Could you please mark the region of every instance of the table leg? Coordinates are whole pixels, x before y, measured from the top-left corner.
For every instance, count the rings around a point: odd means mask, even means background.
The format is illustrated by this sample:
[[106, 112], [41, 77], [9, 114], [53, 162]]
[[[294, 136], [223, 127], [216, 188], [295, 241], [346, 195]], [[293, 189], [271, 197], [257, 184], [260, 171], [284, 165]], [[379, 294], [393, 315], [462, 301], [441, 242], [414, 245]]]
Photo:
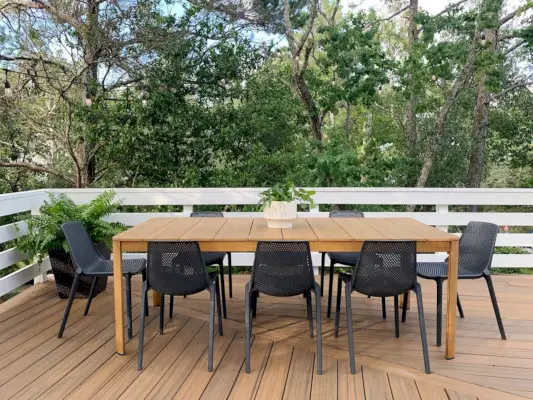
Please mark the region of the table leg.
[[[404, 297], [407, 297], [407, 310], [410, 310], [411, 308], [411, 297], [410, 292], [408, 292], [404, 294]], [[402, 303], [403, 305], [403, 302]]]
[[121, 355], [125, 355], [124, 321], [124, 299], [122, 274], [122, 260], [121, 241], [113, 241], [113, 260], [114, 282], [114, 291], [115, 325], [116, 352]]
[[446, 348], [445, 355], [446, 359], [453, 359], [455, 356], [456, 332], [456, 318], [457, 296], [458, 270], [459, 245], [458, 241], [452, 241], [450, 247], [448, 263], [448, 279], [447, 308], [446, 339]]
[[153, 306], [160, 306], [161, 304], [161, 297], [160, 293], [152, 289]]

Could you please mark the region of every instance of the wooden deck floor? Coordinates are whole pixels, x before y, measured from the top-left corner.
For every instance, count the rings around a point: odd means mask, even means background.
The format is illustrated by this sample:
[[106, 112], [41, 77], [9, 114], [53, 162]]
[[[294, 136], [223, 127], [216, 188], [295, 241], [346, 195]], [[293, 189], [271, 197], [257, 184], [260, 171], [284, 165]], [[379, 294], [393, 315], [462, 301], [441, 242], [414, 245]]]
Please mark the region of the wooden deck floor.
[[[416, 311], [410, 309], [407, 322], [401, 325], [401, 338], [394, 338], [392, 300], [388, 301], [389, 319], [381, 320], [380, 300], [354, 295], [354, 322], [358, 375], [349, 375], [345, 319], [343, 314], [341, 338], [333, 338], [333, 320], [326, 320], [324, 307], [324, 373], [319, 377], [315, 371], [315, 340], [308, 337], [305, 302], [302, 298], [274, 298], [260, 296], [252, 349], [252, 374], [244, 374], [243, 302], [244, 284], [249, 276], [234, 276], [234, 298], [228, 300], [228, 319], [224, 321], [224, 336], [215, 338], [215, 372], [207, 373], [207, 293], [176, 300], [174, 319], [166, 320], [165, 335], [157, 334], [159, 307], [151, 308], [146, 333], [143, 372], [136, 371], [137, 336], [126, 345], [127, 356], [114, 355], [113, 305], [111, 291], [95, 298], [89, 316], [83, 317], [84, 300], [75, 301], [63, 340], [56, 336], [66, 301], [57, 298], [53, 282], [35, 286], [0, 306], [0, 399], [200, 399], [395, 399], [450, 399], [504, 399], [533, 398], [533, 276], [499, 276], [494, 278], [508, 339], [501, 341], [484, 281], [461, 281], [459, 287], [466, 318], [458, 321], [457, 355], [454, 360], [444, 361], [444, 348], [435, 347], [435, 284], [422, 280], [432, 369], [432, 375], [424, 374]], [[134, 287], [134, 316], [138, 317], [140, 281], [136, 280]], [[137, 317], [134, 322], [134, 335], [139, 330]]]

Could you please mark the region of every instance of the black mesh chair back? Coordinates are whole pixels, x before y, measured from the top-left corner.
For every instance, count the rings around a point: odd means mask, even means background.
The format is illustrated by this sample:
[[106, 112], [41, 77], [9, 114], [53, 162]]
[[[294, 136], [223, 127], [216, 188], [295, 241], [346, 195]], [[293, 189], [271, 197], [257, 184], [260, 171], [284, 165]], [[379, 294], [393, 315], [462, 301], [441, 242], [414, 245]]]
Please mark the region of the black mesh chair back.
[[84, 226], [79, 222], [68, 222], [62, 225], [62, 229], [65, 235], [69, 248], [71, 257], [77, 267], [82, 269], [82, 271], [88, 271], [90, 267], [104, 260], [104, 259], [98, 252]]
[[209, 287], [210, 282], [208, 270], [203, 259], [198, 242], [182, 242], [148, 242], [147, 269], [147, 278], [149, 286], [159, 292], [170, 295], [184, 295], [196, 293]]
[[352, 287], [359, 292], [371, 296], [381, 297], [396, 296], [412, 289], [416, 282], [417, 277], [416, 268], [416, 242], [412, 241], [366, 241], [363, 245], [355, 271], [352, 277]]
[[364, 218], [364, 214], [362, 211], [354, 210], [339, 210], [337, 211], [332, 211], [329, 213], [329, 217], [332, 218]]
[[292, 296], [303, 293], [309, 289], [314, 287], [314, 275], [309, 244], [308, 242], [298, 242], [260, 241], [257, 245], [251, 279], [253, 287], [259, 292], [274, 296]]
[[491, 266], [492, 259], [499, 227], [495, 224], [483, 222], [470, 222], [467, 226], [459, 242], [459, 275], [480, 275]]
[[215, 217], [222, 218], [224, 217], [222, 212], [216, 211], [199, 211], [197, 212], [192, 212], [190, 215], [190, 217]]

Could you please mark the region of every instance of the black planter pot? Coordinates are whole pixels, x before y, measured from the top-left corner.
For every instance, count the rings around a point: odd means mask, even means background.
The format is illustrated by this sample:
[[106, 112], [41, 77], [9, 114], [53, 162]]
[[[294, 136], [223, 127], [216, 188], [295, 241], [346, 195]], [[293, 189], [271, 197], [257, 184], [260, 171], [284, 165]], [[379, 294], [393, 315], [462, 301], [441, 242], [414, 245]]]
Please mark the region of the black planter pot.
[[[56, 284], [57, 292], [60, 298], [69, 298], [71, 288], [76, 270], [72, 262], [69, 254], [62, 250], [56, 250], [48, 252]], [[92, 277], [82, 276], [79, 281], [76, 298], [87, 298], [89, 293], [93, 278]], [[105, 290], [107, 286], [107, 277], [98, 277], [94, 293], [95, 296]], [[111, 254], [108, 248], [102, 244], [97, 244], [96, 246], [101, 255], [109, 259]]]

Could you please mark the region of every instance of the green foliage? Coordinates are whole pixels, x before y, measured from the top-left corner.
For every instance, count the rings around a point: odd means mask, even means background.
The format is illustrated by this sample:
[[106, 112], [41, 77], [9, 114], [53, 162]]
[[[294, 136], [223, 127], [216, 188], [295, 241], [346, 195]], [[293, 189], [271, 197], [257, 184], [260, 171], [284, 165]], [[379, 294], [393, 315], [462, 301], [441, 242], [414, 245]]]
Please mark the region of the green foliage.
[[277, 184], [270, 188], [260, 193], [261, 198], [260, 203], [263, 209], [270, 206], [273, 201], [278, 201], [289, 202], [298, 201], [310, 204], [311, 207], [314, 207], [314, 202], [312, 196], [317, 192], [312, 190], [308, 191], [302, 188], [297, 188], [291, 181], [284, 184]]
[[386, 58], [377, 35], [377, 25], [368, 30], [368, 17], [362, 13], [349, 15], [339, 23], [333, 26], [324, 26], [319, 29], [321, 36], [319, 42], [322, 52], [318, 59], [319, 73], [310, 71], [309, 78], [318, 95], [319, 102], [326, 111], [335, 110], [337, 102], [343, 100], [353, 104], [360, 103], [367, 105], [371, 104], [375, 99], [378, 87], [387, 82], [387, 73], [393, 63]]
[[49, 200], [44, 202], [39, 211], [40, 215], [34, 215], [20, 218], [27, 223], [28, 234], [16, 240], [16, 248], [30, 258], [36, 257], [40, 261], [52, 250], [63, 250], [68, 251], [68, 246], [61, 227], [65, 223], [71, 221], [81, 222], [87, 230], [94, 243], [103, 242], [110, 246], [112, 237], [126, 229], [121, 223], [104, 221], [104, 218], [117, 211], [121, 203], [114, 201], [115, 192], [106, 190], [89, 203], [77, 205], [66, 194], [54, 195], [49, 193]]

